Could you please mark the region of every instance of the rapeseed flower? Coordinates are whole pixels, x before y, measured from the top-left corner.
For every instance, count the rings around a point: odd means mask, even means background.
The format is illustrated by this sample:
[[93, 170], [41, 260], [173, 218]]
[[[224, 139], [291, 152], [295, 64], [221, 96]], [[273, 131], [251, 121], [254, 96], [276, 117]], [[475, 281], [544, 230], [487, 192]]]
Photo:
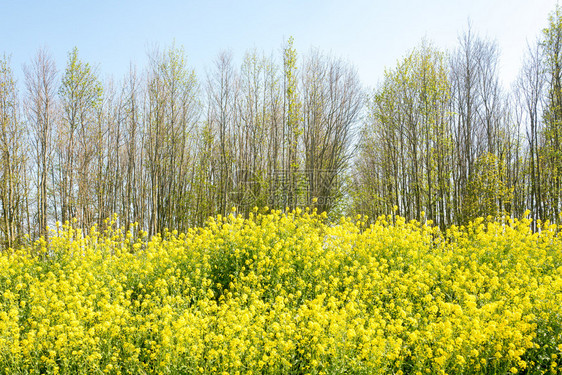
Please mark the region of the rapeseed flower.
[[86, 235], [69, 223], [53, 228], [48, 241], [40, 240], [28, 247], [0, 254], [0, 369], [7, 373], [53, 374], [122, 373], [182, 374], [186, 373], [361, 374], [437, 374], [558, 373], [562, 354], [562, 245], [557, 226], [542, 222], [540, 232], [531, 232], [529, 219], [496, 221], [480, 219], [464, 227], [452, 227], [443, 232], [429, 223], [409, 222], [398, 216], [380, 218], [367, 225], [367, 217], [342, 218], [335, 224], [313, 210], [274, 211], [261, 215], [256, 208], [247, 220], [235, 213], [210, 219], [205, 226], [182, 233], [168, 231], [150, 238], [134, 224], [129, 228], [115, 228], [115, 217], [102, 229], [95, 227]]

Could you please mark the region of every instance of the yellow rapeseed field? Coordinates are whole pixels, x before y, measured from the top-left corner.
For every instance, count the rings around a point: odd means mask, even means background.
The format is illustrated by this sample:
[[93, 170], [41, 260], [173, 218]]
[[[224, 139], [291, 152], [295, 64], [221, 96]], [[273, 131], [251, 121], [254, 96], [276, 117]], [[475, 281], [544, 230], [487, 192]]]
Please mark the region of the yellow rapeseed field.
[[248, 220], [232, 215], [210, 219], [206, 226], [180, 234], [174, 231], [150, 238], [136, 227], [121, 229], [111, 220], [106, 229], [93, 228], [87, 237], [69, 224], [52, 230], [48, 243], [43, 240], [23, 249], [5, 251], [0, 254], [0, 373], [13, 374], [459, 374], [559, 373], [562, 353], [562, 249], [560, 228], [543, 222], [539, 231], [531, 232], [529, 219], [496, 221], [480, 219], [466, 227], [453, 227], [443, 232], [428, 223], [408, 222], [399, 217], [382, 217], [367, 225], [365, 217], [345, 218], [330, 224], [325, 216], [307, 210], [284, 213], [276, 211], [261, 214], [256, 211]]

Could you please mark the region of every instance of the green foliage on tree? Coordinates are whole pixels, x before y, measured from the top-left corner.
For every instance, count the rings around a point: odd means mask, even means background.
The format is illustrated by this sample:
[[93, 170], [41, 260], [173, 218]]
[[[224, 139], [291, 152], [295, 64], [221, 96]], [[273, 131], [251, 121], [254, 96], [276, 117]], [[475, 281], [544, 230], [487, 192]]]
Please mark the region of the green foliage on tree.
[[475, 170], [469, 181], [467, 198], [464, 200], [465, 205], [464, 210], [466, 217], [471, 219], [488, 216], [497, 217], [510, 214], [507, 208], [509, 208], [513, 200], [513, 189], [506, 185], [507, 171], [505, 162], [492, 153], [485, 153], [477, 159], [475, 166]]
[[545, 61], [545, 67], [548, 89], [544, 114], [544, 127], [542, 132], [543, 142], [540, 152], [540, 157], [544, 164], [541, 184], [543, 184], [548, 205], [548, 211], [547, 216], [557, 218], [562, 206], [562, 89], [562, 10], [558, 4], [555, 10], [550, 16], [548, 27], [543, 30], [542, 48]]
[[424, 43], [399, 62], [395, 70], [386, 70], [384, 81], [371, 98], [367, 123], [360, 148], [361, 155], [358, 159], [357, 196], [361, 196], [358, 210], [363, 205], [370, 208], [369, 214], [375, 217], [382, 214], [391, 214], [395, 206], [399, 208], [400, 214], [413, 218], [419, 219], [427, 213], [438, 222], [443, 225], [450, 223], [450, 172], [452, 145], [449, 117], [450, 87], [447, 68], [444, 54], [429, 45]]
[[90, 180], [94, 178], [92, 171], [96, 144], [99, 144], [99, 132], [96, 132], [96, 112], [102, 101], [103, 91], [102, 85], [91, 65], [79, 59], [76, 46], [69, 54], [59, 93], [61, 104], [62, 120], [58, 127], [57, 142], [57, 161], [58, 187], [60, 210], [60, 218], [63, 222], [77, 217], [84, 227], [88, 228], [94, 221], [95, 216], [93, 212], [97, 210], [90, 198], [96, 194], [91, 187]]

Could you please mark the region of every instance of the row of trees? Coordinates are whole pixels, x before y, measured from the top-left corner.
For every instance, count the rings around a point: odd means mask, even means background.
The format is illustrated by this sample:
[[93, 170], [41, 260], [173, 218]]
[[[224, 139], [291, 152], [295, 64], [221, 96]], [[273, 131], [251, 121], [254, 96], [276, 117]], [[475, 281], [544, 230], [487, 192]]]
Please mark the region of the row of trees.
[[[24, 67], [25, 89], [20, 99], [8, 58], [0, 62], [1, 171], [0, 176], [0, 238], [5, 245], [12, 246], [26, 234], [36, 237], [47, 234], [46, 226], [76, 218], [80, 226], [86, 229], [117, 213], [124, 226], [137, 221], [153, 235], [167, 227], [182, 230], [202, 223], [211, 215], [227, 213], [235, 205], [243, 215], [256, 206], [280, 208], [314, 204], [321, 210], [331, 211], [343, 198], [344, 175], [350, 159], [354, 125], [362, 108], [363, 95], [356, 71], [347, 63], [315, 51], [301, 59], [297, 70], [297, 55], [290, 38], [283, 47], [279, 61], [254, 51], [248, 51], [240, 68], [235, 67], [230, 53], [220, 53], [206, 79], [199, 79], [188, 66], [184, 50], [175, 47], [150, 53], [148, 68], [140, 72], [133, 67], [119, 86], [110, 81], [102, 84], [93, 67], [80, 59], [77, 49], [71, 51], [64, 72], [60, 75], [51, 56], [40, 50], [30, 65]], [[315, 197], [331, 197], [312, 202]]]
[[368, 111], [354, 174], [354, 209], [371, 215], [390, 214], [395, 210], [408, 218], [417, 219], [429, 218], [443, 227], [453, 224], [464, 223], [478, 216], [509, 214], [520, 217], [528, 208], [533, 218], [559, 221], [561, 212], [562, 142], [562, 11], [557, 7], [540, 39], [529, 47], [519, 77], [509, 92], [502, 88], [498, 80], [499, 54], [497, 45], [474, 34], [470, 28], [459, 41], [459, 47], [448, 56], [425, 41], [394, 68], [385, 72], [384, 79], [369, 100]]
[[534, 218], [557, 220], [562, 204], [562, 13], [557, 7], [537, 44], [530, 46], [518, 80], [508, 92], [498, 81], [499, 53], [496, 44], [475, 35], [470, 29], [460, 38], [458, 48], [448, 55], [424, 41], [394, 68], [387, 70], [380, 85], [369, 96], [365, 96], [356, 72], [349, 64], [315, 50], [298, 57], [291, 38], [283, 45], [280, 56], [269, 56], [250, 50], [237, 68], [230, 53], [220, 53], [206, 77], [197, 77], [187, 63], [183, 49], [174, 47], [150, 53], [147, 69], [132, 68], [121, 83], [101, 82], [94, 67], [80, 59], [77, 49], [71, 50], [64, 70], [59, 73], [51, 56], [42, 50], [25, 69], [24, 89], [20, 94], [8, 58], [0, 59], [0, 242], [12, 247], [28, 233], [32, 238], [47, 234], [46, 226], [75, 218], [85, 230], [116, 213], [124, 226], [136, 221], [152, 235], [168, 227], [181, 230], [203, 223], [209, 215], [226, 214], [234, 206], [245, 215], [255, 206], [277, 208], [311, 206], [332, 213], [399, 214], [412, 219], [430, 218], [443, 227], [482, 215], [521, 214], [528, 208]]

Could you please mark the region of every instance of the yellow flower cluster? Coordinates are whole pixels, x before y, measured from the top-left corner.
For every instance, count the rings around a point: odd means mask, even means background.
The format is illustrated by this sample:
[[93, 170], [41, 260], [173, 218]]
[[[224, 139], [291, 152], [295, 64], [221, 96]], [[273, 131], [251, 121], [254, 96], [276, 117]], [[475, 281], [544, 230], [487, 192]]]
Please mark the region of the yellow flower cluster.
[[337, 223], [329, 223], [325, 215], [299, 210], [287, 213], [276, 211], [252, 214], [247, 220], [234, 215], [211, 218], [206, 226], [183, 233], [167, 232], [149, 239], [135, 226], [126, 231], [110, 221], [106, 230], [92, 229], [87, 237], [69, 224], [52, 231], [49, 241], [42, 240], [27, 248], [0, 253], [0, 373], [39, 374], [277, 374], [454, 374], [559, 373], [562, 353], [562, 242], [556, 225], [542, 224], [539, 231], [531, 232], [529, 220], [507, 220], [500, 222], [480, 219], [466, 227], [452, 227], [443, 233], [429, 223], [407, 222], [401, 217], [381, 217], [369, 226], [365, 217], [343, 218]]

